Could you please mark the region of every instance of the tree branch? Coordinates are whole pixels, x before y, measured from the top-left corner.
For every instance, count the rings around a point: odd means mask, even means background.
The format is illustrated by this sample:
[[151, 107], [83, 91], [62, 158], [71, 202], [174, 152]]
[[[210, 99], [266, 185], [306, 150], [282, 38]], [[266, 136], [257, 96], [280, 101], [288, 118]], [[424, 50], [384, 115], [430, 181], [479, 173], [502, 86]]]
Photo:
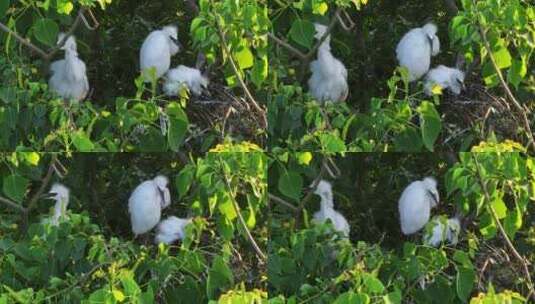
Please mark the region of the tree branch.
[[231, 200], [233, 204], [233, 206], [238, 216], [239, 220], [243, 227], [250, 242], [257, 254], [260, 258], [262, 262], [266, 262], [267, 258], [256, 242], [247, 226], [247, 225], [240, 211], [239, 205], [235, 199], [234, 195], [235, 195], [232, 191], [229, 180], [225, 172], [223, 172], [225, 178], [225, 182], [230, 195]]
[[249, 99], [253, 106], [259, 113], [262, 116], [263, 128], [267, 128], [267, 121], [266, 112], [261, 108], [252, 95], [244, 81], [233, 58], [232, 54], [227, 44], [224, 33], [221, 26], [217, 20], [216, 23], [218, 29], [218, 33], [222, 43], [223, 49], [229, 59], [232, 68], [237, 78], [239, 83], [248, 99]]
[[277, 196], [270, 193], [268, 195], [269, 199], [285, 206], [295, 212], [299, 211], [297, 210], [299, 209], [290, 203]]
[[20, 205], [8, 199], [1, 196], [0, 197], [0, 202], [1, 202], [10, 207], [17, 210], [18, 211], [22, 213], [24, 213], [26, 209]]
[[274, 41], [281, 46], [285, 48], [292, 53], [301, 60], [305, 60], [306, 56], [305, 54], [300, 51], [296, 48], [295, 49], [292, 45], [285, 41], [279, 38], [274, 34], [270, 32], [268, 33], [268, 37]]
[[[522, 107], [519, 101], [515, 98], [504, 77], [501, 70], [498, 66], [493, 54], [488, 40], [486, 35], [486, 31], [480, 21], [479, 16], [477, 20], [478, 24], [478, 28], [485, 48], [488, 54], [493, 67], [497, 74], [501, 85], [504, 90], [506, 94], [522, 117], [523, 124], [528, 138], [528, 147], [532, 147], [533, 151], [535, 151], [535, 141], [534, 137], [527, 114], [528, 110]], [[475, 7], [475, 1], [473, 0], [472, 1]]]
[[475, 163], [476, 171], [479, 183], [482, 189], [486, 202], [486, 206], [490, 212], [492, 216], [495, 223], [497, 224], [499, 233], [505, 241], [510, 250], [522, 266], [523, 271], [526, 279], [529, 291], [527, 298], [528, 300], [531, 296], [535, 301], [535, 292], [531, 278], [529, 270], [528, 263], [525, 259], [517, 250], [505, 231], [494, 209], [491, 204], [491, 198], [485, 183], [484, 183], [479, 163], [473, 152], [471, 156]]
[[323, 177], [327, 170], [327, 159], [324, 157], [322, 161], [322, 165], [319, 173], [310, 186], [311, 189], [300, 202], [297, 211], [296, 225], [297, 223], [298, 225], [302, 214], [302, 210], [303, 210], [306, 203], [311, 199], [314, 194], [314, 190], [317, 186], [319, 182]]
[[26, 209], [27, 211], [28, 212], [33, 209], [36, 203], [44, 192], [47, 187], [54, 172], [54, 166], [56, 162], [57, 158], [57, 154], [53, 154], [49, 165], [48, 170], [45, 176], [43, 177], [42, 182], [38, 190], [32, 197]]

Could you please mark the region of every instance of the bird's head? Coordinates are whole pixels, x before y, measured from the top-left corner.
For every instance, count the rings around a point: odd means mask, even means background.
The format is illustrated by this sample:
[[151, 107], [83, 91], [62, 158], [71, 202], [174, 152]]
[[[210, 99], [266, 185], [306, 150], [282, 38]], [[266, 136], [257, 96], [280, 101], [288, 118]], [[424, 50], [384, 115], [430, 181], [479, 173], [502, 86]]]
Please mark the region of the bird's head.
[[327, 202], [330, 202], [332, 208], [332, 187], [331, 183], [325, 180], [320, 180], [317, 185], [314, 191], [314, 194], [318, 195]]
[[169, 40], [169, 45], [171, 53], [171, 55], [175, 55], [177, 53], [182, 49], [182, 45], [181, 44], [178, 40], [178, 30], [176, 26], [172, 25], [169, 25], [162, 28], [162, 31], [168, 36]]
[[465, 76], [464, 72], [461, 71], [457, 69], [452, 69], [452, 71], [450, 75], [450, 84], [451, 90], [455, 95], [459, 95], [461, 92], [465, 90], [465, 83], [464, 85]]
[[49, 198], [54, 200], [56, 201], [60, 201], [65, 203], [68, 204], [69, 198], [69, 193], [70, 193], [69, 189], [65, 186], [59, 183], [54, 183], [56, 184], [53, 184], [49, 192]]
[[[59, 48], [66, 51], [68, 50], [77, 52], [77, 46], [75, 38], [73, 35], [70, 35], [65, 41], [65, 43]], [[59, 33], [58, 36], [57, 43], [58, 45], [62, 42], [66, 35], [65, 33]]]
[[439, 198], [439, 194], [437, 188], [437, 182], [435, 178], [433, 177], [427, 177], [422, 180], [422, 181], [428, 194], [431, 199], [431, 207], [433, 207], [437, 206], [440, 200]]
[[168, 183], [168, 179], [167, 177], [162, 175], [157, 175], [153, 180], [161, 194], [162, 194], [162, 200], [163, 200], [162, 204], [162, 208], [164, 208], [170, 205], [171, 201], [169, 189], [167, 187]]
[[461, 228], [461, 226], [459, 218], [455, 217], [454, 218], [450, 218], [447, 223], [448, 227], [447, 232], [447, 238], [450, 242], [450, 243], [454, 245], [457, 244], [458, 240], [458, 236], [460, 232]]
[[428, 23], [422, 27], [422, 30], [426, 35], [429, 39], [433, 40], [436, 35], [437, 31], [437, 26], [433, 23]]

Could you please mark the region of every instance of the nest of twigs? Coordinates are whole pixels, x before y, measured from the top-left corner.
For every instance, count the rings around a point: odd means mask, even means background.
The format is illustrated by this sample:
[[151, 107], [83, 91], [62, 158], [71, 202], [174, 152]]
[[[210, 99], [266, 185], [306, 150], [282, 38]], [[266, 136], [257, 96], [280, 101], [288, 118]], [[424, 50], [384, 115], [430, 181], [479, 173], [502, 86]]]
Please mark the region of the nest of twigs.
[[230, 88], [217, 83], [210, 83], [208, 89], [200, 97], [191, 96], [187, 106], [185, 110], [191, 123], [195, 125], [201, 134], [211, 131], [217, 133], [223, 138], [229, 136], [235, 139], [246, 140], [253, 142], [261, 146], [265, 140], [262, 123], [263, 119], [261, 114], [251, 105], [245, 97], [237, 97]]
[[446, 93], [443, 97], [441, 103], [442, 113], [444, 113], [444, 119], [446, 127], [450, 129], [451, 136], [444, 141], [446, 142], [465, 137], [467, 132], [476, 128], [479, 132], [481, 139], [485, 139], [489, 134], [493, 133], [502, 138], [517, 139], [518, 135], [518, 130], [521, 119], [515, 112], [504, 97], [496, 96], [483, 85], [478, 83], [470, 83], [461, 95], [456, 96]]

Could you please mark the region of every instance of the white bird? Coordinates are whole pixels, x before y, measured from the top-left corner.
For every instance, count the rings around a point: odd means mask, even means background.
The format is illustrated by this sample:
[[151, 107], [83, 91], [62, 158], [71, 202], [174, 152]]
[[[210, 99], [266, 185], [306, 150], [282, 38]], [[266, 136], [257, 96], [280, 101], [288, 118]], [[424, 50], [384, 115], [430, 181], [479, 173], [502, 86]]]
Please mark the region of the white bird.
[[160, 222], [157, 228], [157, 233], [155, 239], [155, 243], [157, 244], [161, 243], [170, 244], [178, 240], [182, 240], [186, 237], [185, 229], [188, 224], [192, 222], [192, 218], [185, 218], [187, 219], [180, 218], [173, 216], [171, 216], [166, 219]]
[[208, 79], [201, 74], [200, 70], [182, 65], [179, 65], [177, 68], [171, 69], [167, 72], [165, 82], [163, 86], [163, 90], [167, 96], [178, 96], [182, 86], [185, 85], [192, 94], [196, 96], [200, 96], [203, 89], [207, 88], [209, 82]]
[[437, 188], [437, 181], [432, 177], [427, 177], [420, 181], [414, 181], [405, 188], [399, 200], [398, 206], [400, 215], [401, 229], [404, 235], [414, 234], [424, 227], [429, 220], [431, 209], [437, 205], [439, 201], [439, 194]]
[[140, 50], [140, 68], [146, 82], [153, 81], [149, 71], [151, 68], [155, 68], [156, 74], [156, 79], [158, 79], [168, 71], [171, 63], [171, 56], [175, 55], [180, 49], [180, 44], [178, 41], [178, 31], [176, 26], [164, 26], [161, 30], [157, 30], [150, 33], [144, 41]]
[[[51, 64], [50, 69], [52, 75], [49, 81], [49, 86], [51, 90], [66, 100], [71, 100], [78, 101], [82, 100], [86, 97], [89, 90], [89, 85], [86, 73], [86, 64], [78, 57], [77, 46], [74, 36], [69, 36], [61, 49], [65, 51], [65, 58], [54, 62]], [[64, 39], [65, 35], [63, 32], [58, 35], [58, 43]]]
[[411, 82], [419, 79], [427, 73], [430, 67], [431, 61], [431, 57], [436, 56], [440, 50], [440, 42], [438, 36], [436, 36], [437, 28], [435, 24], [429, 23], [420, 28], [416, 28], [412, 29], [404, 35], [398, 44], [396, 50], [397, 58], [400, 66], [408, 68], [409, 73], [409, 79]]
[[423, 237], [423, 243], [430, 246], [437, 247], [445, 241], [452, 245], [456, 245], [458, 242], [458, 237], [460, 230], [460, 220], [456, 217], [447, 219], [447, 218], [443, 216], [439, 216], [433, 218], [426, 226], [426, 231]]
[[345, 237], [349, 237], [350, 227], [347, 221], [343, 215], [335, 210], [334, 209], [334, 204], [333, 200], [332, 187], [330, 183], [324, 180], [320, 180], [314, 192], [317, 196], [318, 194], [321, 198], [320, 207], [320, 211], [316, 212], [314, 216], [315, 221], [322, 223], [329, 219], [332, 223], [335, 230], [342, 233]]
[[[347, 70], [342, 62], [333, 56], [330, 45], [330, 34], [318, 48], [318, 59], [310, 63], [310, 71], [313, 73], [308, 81], [309, 90], [312, 96], [321, 103], [328, 101], [336, 102], [341, 101], [345, 101], [348, 95]], [[319, 40], [323, 37], [327, 29], [326, 26], [316, 23], [315, 26], [316, 31], [315, 38]]]
[[426, 76], [425, 81], [425, 93], [429, 96], [433, 96], [433, 86], [438, 85], [443, 89], [447, 89], [451, 91], [454, 95], [459, 95], [464, 87], [464, 83], [465, 75], [461, 70], [444, 66], [445, 65], [440, 65], [435, 68], [430, 70]]
[[52, 195], [50, 198], [56, 201], [54, 208], [54, 214], [49, 221], [52, 225], [56, 226], [59, 224], [59, 220], [66, 217], [66, 213], [67, 207], [69, 203], [69, 195], [70, 191], [67, 187], [59, 183], [54, 183], [48, 193]]
[[158, 174], [154, 179], [143, 182], [135, 188], [128, 201], [128, 206], [131, 219], [132, 231], [136, 236], [147, 232], [157, 225], [161, 217], [161, 210], [170, 205], [171, 201], [169, 189], [167, 187], [168, 181], [167, 177]]

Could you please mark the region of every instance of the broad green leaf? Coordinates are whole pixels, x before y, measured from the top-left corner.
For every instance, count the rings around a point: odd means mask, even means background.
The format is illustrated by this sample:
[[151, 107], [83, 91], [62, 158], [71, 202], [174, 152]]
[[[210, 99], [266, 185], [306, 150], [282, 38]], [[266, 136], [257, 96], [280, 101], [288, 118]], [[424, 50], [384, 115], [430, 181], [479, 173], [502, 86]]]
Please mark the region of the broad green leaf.
[[518, 86], [527, 73], [527, 67], [524, 61], [522, 60], [513, 60], [511, 68], [508, 71], [508, 82], [509, 82], [515, 86], [515, 88], [518, 88]]
[[59, 28], [57, 24], [54, 20], [46, 18], [42, 18], [34, 23], [33, 30], [34, 35], [37, 40], [44, 44], [50, 46], [56, 45]]
[[178, 175], [176, 179], [175, 184], [179, 194], [179, 198], [182, 198], [188, 191], [193, 181], [194, 176], [194, 172], [193, 167], [187, 167], [183, 169], [182, 169]]
[[244, 70], [254, 66], [254, 58], [252, 53], [250, 49], [246, 46], [241, 46], [238, 50], [234, 55], [240, 69]]
[[218, 208], [221, 213], [222, 214], [230, 221], [234, 220], [237, 216], [237, 214], [232, 201], [228, 194], [225, 192], [220, 192], [218, 195]]
[[208, 273], [208, 277], [206, 283], [207, 295], [209, 299], [215, 299], [218, 295], [220, 291], [226, 290], [234, 284], [234, 280], [232, 272], [228, 265], [227, 261], [221, 256], [216, 256], [213, 261], [210, 269]]
[[366, 304], [370, 303], [370, 298], [367, 294], [361, 293], [358, 294], [352, 291], [348, 291], [339, 295], [334, 302], [334, 304]]
[[472, 291], [473, 290], [476, 277], [475, 271], [471, 268], [457, 267], [456, 284], [456, 290], [458, 298], [464, 302], [466, 302]]
[[292, 40], [304, 47], [310, 49], [312, 45], [314, 39], [315, 29], [313, 24], [310, 21], [298, 19], [293, 22], [293, 23], [291, 28], [289, 34]]
[[429, 151], [434, 151], [434, 144], [441, 130], [441, 120], [439, 115], [433, 104], [427, 101], [423, 101], [417, 110], [420, 115], [420, 126], [422, 138], [425, 146]]
[[69, 15], [72, 11], [74, 7], [73, 3], [71, 1], [59, 0], [58, 0], [57, 7], [57, 12], [61, 14]]
[[292, 171], [285, 171], [280, 177], [278, 184], [278, 188], [281, 193], [288, 197], [292, 198], [297, 201], [300, 199], [303, 185], [303, 181], [300, 175]]
[[498, 67], [498, 68], [502, 69], [510, 67], [512, 63], [512, 58], [507, 48], [503, 47], [502, 46], [499, 50], [494, 53], [495, 60]]
[[370, 293], [381, 293], [383, 292], [385, 288], [381, 281], [376, 277], [370, 274], [365, 274], [364, 277], [364, 284], [369, 292]]
[[71, 138], [74, 145], [78, 151], [83, 152], [87, 152], [91, 151], [95, 149], [95, 147], [93, 143], [84, 131], [80, 130], [76, 132], [72, 134], [71, 133]]
[[186, 134], [188, 130], [189, 122], [186, 114], [178, 103], [174, 102], [167, 105], [167, 113], [169, 117], [169, 124], [167, 136], [168, 144], [171, 150], [175, 151], [179, 151]]
[[491, 205], [496, 213], [497, 217], [500, 219], [502, 219], [506, 217], [507, 213], [507, 207], [502, 199], [503, 198], [497, 197], [491, 203]]
[[29, 180], [15, 173], [4, 177], [3, 182], [3, 191], [6, 196], [18, 203], [22, 203], [29, 183]]
[[299, 164], [308, 166], [313, 157], [312, 153], [310, 152], [298, 152], [297, 155], [298, 162]]

